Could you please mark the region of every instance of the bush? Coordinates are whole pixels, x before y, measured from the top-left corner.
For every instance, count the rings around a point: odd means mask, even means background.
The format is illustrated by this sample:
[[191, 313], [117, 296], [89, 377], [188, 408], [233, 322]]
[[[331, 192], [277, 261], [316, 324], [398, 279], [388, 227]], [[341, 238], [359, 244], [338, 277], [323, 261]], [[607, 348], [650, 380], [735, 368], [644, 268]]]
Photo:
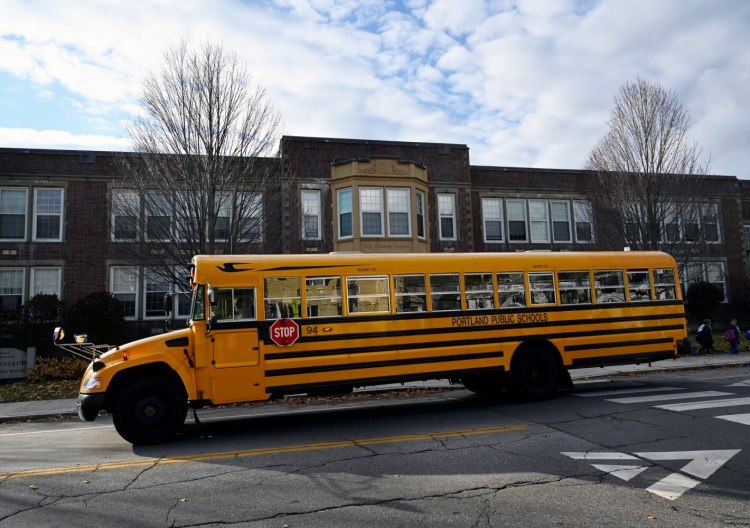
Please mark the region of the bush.
[[89, 342], [99, 344], [117, 344], [122, 342], [124, 327], [124, 313], [122, 305], [111, 293], [104, 291], [93, 293], [79, 300], [71, 307], [66, 318], [66, 334], [70, 336], [79, 333], [87, 333]]
[[85, 360], [71, 356], [70, 357], [52, 358], [39, 358], [34, 368], [28, 371], [26, 380], [31, 383], [35, 383], [60, 380], [73, 380], [81, 378], [88, 364]]

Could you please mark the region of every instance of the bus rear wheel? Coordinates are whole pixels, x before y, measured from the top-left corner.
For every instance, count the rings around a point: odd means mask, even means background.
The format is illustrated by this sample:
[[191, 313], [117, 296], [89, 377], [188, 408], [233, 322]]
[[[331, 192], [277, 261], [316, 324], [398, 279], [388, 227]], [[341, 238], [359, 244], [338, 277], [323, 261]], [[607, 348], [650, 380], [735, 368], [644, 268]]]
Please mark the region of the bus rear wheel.
[[182, 427], [187, 413], [187, 398], [182, 388], [173, 381], [159, 377], [149, 377], [134, 381], [125, 387], [117, 399], [113, 409], [113, 423], [118, 433], [126, 440], [135, 445], [148, 445], [172, 440]]
[[553, 354], [541, 348], [534, 348], [520, 352], [519, 357], [515, 358], [512, 364], [511, 372], [512, 392], [523, 400], [534, 401], [546, 399], [552, 396], [556, 391], [561, 378], [561, 364]]

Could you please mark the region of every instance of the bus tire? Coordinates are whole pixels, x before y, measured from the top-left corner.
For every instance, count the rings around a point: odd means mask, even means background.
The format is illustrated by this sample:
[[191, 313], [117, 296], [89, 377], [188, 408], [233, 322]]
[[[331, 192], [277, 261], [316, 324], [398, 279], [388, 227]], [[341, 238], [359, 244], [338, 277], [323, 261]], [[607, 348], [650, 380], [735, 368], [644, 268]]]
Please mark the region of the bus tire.
[[183, 388], [173, 381], [166, 378], [153, 376], [133, 381], [123, 388], [113, 407], [113, 423], [118, 433], [126, 440], [135, 445], [145, 445], [171, 441], [182, 428], [187, 412], [187, 398]]
[[511, 387], [514, 394], [523, 400], [534, 401], [546, 399], [554, 395], [560, 382], [562, 369], [559, 361], [552, 353], [542, 348], [532, 348], [518, 352], [519, 356], [514, 359], [511, 369]]

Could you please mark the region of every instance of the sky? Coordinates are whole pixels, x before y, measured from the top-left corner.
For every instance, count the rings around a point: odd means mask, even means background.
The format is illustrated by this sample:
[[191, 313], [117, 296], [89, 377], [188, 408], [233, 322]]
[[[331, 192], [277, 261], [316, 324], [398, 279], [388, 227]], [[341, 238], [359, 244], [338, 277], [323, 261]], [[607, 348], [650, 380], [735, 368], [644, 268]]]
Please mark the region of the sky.
[[0, 0], [0, 147], [127, 151], [132, 147], [125, 125], [142, 113], [140, 96], [145, 76], [161, 71], [165, 53], [183, 41], [195, 49], [207, 41], [237, 55], [283, 119], [285, 135], [463, 144], [469, 145], [472, 165], [569, 169], [579, 169], [605, 132], [618, 89], [640, 77], [673, 92], [691, 115], [688, 138], [700, 146], [713, 174], [750, 178], [750, 0], [207, 0]]

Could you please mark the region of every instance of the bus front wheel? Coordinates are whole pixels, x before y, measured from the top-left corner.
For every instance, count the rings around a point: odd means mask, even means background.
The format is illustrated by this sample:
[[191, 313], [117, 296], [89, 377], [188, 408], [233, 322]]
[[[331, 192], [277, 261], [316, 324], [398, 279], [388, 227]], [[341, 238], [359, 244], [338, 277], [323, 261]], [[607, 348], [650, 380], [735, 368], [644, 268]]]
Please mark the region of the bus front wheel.
[[510, 372], [513, 392], [522, 399], [532, 401], [547, 399], [554, 394], [559, 384], [561, 373], [561, 364], [553, 354], [541, 348], [533, 348], [520, 352], [520, 356], [514, 359]]
[[159, 377], [149, 377], [134, 381], [125, 387], [117, 399], [113, 409], [113, 423], [118, 433], [126, 440], [135, 445], [143, 445], [159, 443], [171, 440], [182, 428], [187, 412], [187, 398], [182, 388], [172, 381]]

